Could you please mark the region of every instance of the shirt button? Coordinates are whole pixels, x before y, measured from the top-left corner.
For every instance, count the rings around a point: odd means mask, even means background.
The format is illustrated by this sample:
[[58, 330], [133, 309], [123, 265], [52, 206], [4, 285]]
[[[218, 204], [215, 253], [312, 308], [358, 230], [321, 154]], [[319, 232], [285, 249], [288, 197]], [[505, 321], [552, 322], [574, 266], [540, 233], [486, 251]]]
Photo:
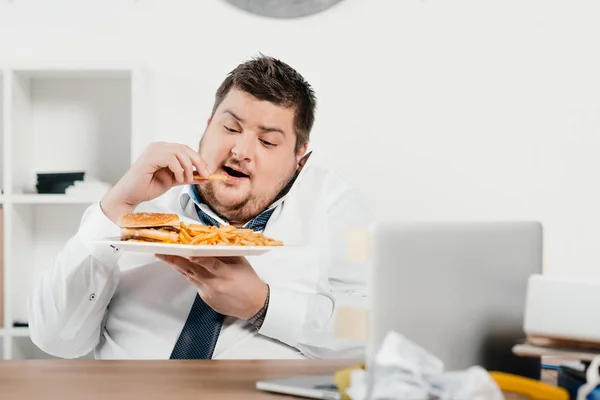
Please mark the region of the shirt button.
[[93, 294], [90, 294], [89, 299], [89, 301], [93, 301], [95, 298], [96, 297], [95, 293], [91, 293]]

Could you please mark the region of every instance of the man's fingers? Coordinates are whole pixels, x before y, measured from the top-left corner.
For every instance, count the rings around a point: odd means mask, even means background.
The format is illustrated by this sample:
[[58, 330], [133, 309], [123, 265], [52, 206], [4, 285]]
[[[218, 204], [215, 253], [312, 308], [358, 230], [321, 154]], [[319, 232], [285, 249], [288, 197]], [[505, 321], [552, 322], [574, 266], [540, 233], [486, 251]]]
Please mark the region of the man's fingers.
[[190, 158], [192, 163], [196, 167], [196, 171], [202, 176], [206, 178], [210, 177], [210, 172], [209, 168], [207, 164], [200, 156], [197, 152], [190, 148], [186, 146], [186, 151]]
[[193, 277], [202, 282], [207, 282], [207, 281], [215, 278], [215, 275], [213, 274], [209, 271], [201, 266], [197, 264], [193, 263], [189, 262], [193, 267], [192, 266], [193, 273]]
[[207, 280], [214, 278], [214, 275], [201, 266], [194, 263], [185, 258], [177, 256], [171, 255], [156, 255], [156, 257], [166, 262], [171, 265], [179, 272], [185, 276], [202, 283]]
[[244, 262], [244, 258], [243, 257], [235, 256], [229, 256], [225, 257], [217, 257], [217, 259], [223, 263], [228, 265], [241, 264]]
[[219, 258], [213, 257], [192, 257], [190, 261], [198, 265], [215, 275], [221, 276], [227, 273], [227, 265], [222, 262]]
[[181, 152], [182, 153], [177, 153], [176, 156], [179, 162], [183, 168], [184, 173], [185, 183], [191, 184], [194, 180], [193, 175], [193, 165], [191, 160], [188, 156], [187, 153]]
[[178, 183], [183, 184], [185, 180], [184, 175], [183, 168], [181, 164], [176, 156], [172, 156], [171, 160], [168, 164], [168, 168], [171, 170], [174, 175], [175, 179]]
[[186, 273], [190, 268], [190, 262], [186, 259], [178, 256], [157, 254], [156, 257], [164, 261], [173, 266], [177, 270], [182, 273]]

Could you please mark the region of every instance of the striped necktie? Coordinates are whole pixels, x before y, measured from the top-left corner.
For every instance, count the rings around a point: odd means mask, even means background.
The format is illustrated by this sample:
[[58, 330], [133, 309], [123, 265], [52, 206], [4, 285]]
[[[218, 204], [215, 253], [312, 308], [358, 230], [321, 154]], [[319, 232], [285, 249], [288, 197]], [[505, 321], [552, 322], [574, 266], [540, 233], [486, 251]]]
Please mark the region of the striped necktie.
[[[202, 300], [197, 292], [194, 301], [187, 319], [178, 339], [171, 354], [170, 359], [211, 359], [219, 336], [224, 318], [225, 316], [215, 311]], [[274, 209], [270, 209], [265, 211], [255, 218], [247, 223], [244, 227], [258, 231], [263, 231]], [[206, 225], [210, 225], [219, 226], [219, 223], [213, 218], [196, 206], [199, 218], [202, 223]]]

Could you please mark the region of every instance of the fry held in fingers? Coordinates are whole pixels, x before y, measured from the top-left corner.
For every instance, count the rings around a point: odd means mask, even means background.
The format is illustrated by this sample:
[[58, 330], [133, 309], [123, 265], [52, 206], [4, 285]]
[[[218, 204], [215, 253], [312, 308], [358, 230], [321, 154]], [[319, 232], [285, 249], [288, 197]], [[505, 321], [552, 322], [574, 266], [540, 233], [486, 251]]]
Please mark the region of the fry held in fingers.
[[193, 177], [194, 181], [224, 181], [228, 180], [228, 177], [224, 175], [216, 174], [211, 174], [210, 176], [206, 177], [200, 175], [195, 171], [194, 170]]

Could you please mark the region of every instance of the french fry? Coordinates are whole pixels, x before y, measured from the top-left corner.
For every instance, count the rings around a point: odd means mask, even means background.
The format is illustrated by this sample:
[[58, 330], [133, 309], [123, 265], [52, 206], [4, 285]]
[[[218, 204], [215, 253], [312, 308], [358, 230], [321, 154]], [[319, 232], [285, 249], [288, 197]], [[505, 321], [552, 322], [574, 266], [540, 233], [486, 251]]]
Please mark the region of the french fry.
[[187, 241], [191, 241], [192, 239], [192, 237], [188, 231], [184, 228], [185, 229], [181, 229], [180, 232], [182, 235], [186, 240]]
[[200, 244], [200, 242], [204, 241], [204, 236], [202, 235], [197, 235], [193, 237], [190, 243], [191, 244]]
[[195, 171], [194, 172], [194, 180], [197, 181], [203, 182], [204, 181], [225, 181], [229, 179], [227, 176], [218, 174], [211, 174], [209, 177], [205, 177], [200, 175]]
[[179, 241], [180, 244], [200, 245], [223, 245], [246, 246], [283, 246], [283, 242], [275, 240], [255, 232], [251, 229], [243, 228], [238, 228], [227, 225], [219, 227], [213, 226], [207, 226], [199, 224], [186, 224], [181, 222], [180, 226]]

